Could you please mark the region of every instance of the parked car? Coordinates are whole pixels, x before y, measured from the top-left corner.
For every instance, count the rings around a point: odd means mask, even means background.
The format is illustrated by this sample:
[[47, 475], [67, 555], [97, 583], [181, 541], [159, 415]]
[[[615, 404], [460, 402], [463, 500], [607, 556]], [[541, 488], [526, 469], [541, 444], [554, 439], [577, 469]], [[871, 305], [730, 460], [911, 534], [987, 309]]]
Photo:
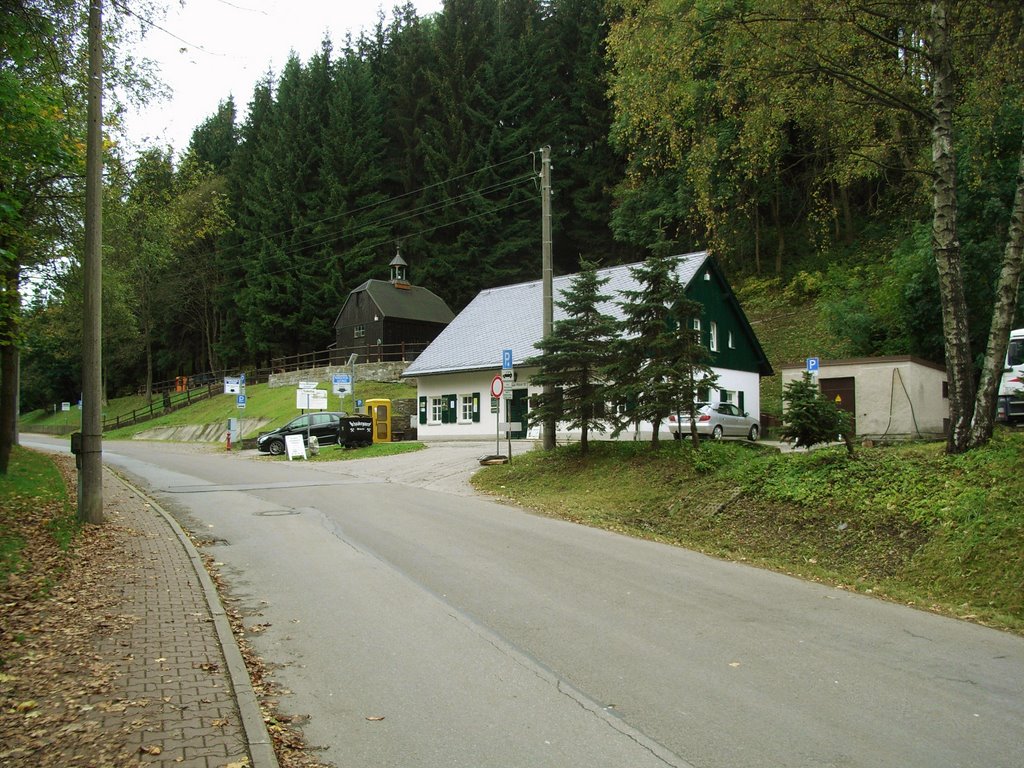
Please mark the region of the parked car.
[[[721, 403], [715, 406], [708, 403], [697, 403], [697, 422], [696, 427], [698, 435], [705, 438], [720, 439], [724, 437], [744, 437], [755, 442], [760, 435], [759, 421], [731, 403]], [[676, 439], [684, 438], [690, 434], [691, 423], [688, 414], [681, 414], [681, 419], [677, 420], [677, 416], [674, 414], [669, 416], [669, 428]]]
[[294, 418], [281, 427], [262, 434], [258, 437], [256, 443], [259, 451], [279, 456], [285, 452], [285, 438], [290, 435], [302, 435], [304, 444], [308, 445], [308, 437], [315, 436], [320, 445], [335, 444], [339, 443], [341, 419], [347, 417], [347, 413], [322, 411], [302, 415]]

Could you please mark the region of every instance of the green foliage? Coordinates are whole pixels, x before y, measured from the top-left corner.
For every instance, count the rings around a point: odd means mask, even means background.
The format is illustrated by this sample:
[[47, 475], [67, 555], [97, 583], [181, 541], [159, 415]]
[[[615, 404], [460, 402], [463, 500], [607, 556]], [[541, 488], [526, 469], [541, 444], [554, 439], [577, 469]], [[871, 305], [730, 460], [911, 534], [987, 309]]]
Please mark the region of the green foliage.
[[653, 424], [652, 445], [657, 448], [660, 424], [672, 413], [688, 412], [692, 415], [699, 386], [713, 386], [715, 378], [710, 365], [710, 354], [694, 330], [694, 319], [700, 316], [700, 304], [687, 299], [675, 270], [676, 260], [667, 254], [668, 243], [661, 243], [646, 261], [630, 270], [639, 285], [639, 290], [623, 291], [622, 312], [614, 359], [607, 372], [612, 382], [610, 393], [616, 401], [625, 404], [613, 434], [618, 435], [631, 424], [647, 421]]
[[604, 376], [613, 358], [612, 347], [616, 332], [615, 321], [601, 312], [599, 306], [611, 297], [599, 292], [609, 278], [598, 279], [595, 265], [585, 261], [581, 265], [582, 271], [575, 276], [568, 289], [555, 304], [566, 313], [566, 318], [554, 322], [551, 336], [538, 344], [541, 355], [526, 361], [525, 366], [540, 368], [530, 383], [534, 385], [553, 387], [552, 393], [537, 396], [530, 417], [531, 424], [543, 424], [547, 420], [568, 422], [568, 429], [581, 431], [581, 451], [586, 454], [591, 430], [605, 431], [608, 422], [603, 413], [608, 397]]
[[835, 441], [840, 435], [848, 434], [850, 424], [847, 414], [839, 409], [834, 403], [823, 396], [817, 383], [809, 373], [804, 372], [802, 378], [791, 382], [785, 386], [783, 398], [786, 404], [785, 421], [781, 434], [782, 440], [793, 443], [797, 447], [809, 448], [815, 445]]

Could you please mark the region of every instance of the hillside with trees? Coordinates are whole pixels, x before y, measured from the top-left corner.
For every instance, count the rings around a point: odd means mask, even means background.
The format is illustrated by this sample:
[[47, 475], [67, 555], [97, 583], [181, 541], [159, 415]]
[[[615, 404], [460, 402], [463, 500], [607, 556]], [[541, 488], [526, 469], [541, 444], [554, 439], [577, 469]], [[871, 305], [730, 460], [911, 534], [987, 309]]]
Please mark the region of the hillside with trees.
[[[414, 283], [429, 287], [458, 312], [480, 289], [538, 278], [540, 271], [539, 148], [552, 147], [555, 272], [578, 272], [582, 260], [602, 267], [641, 261], [664, 242], [674, 251], [711, 250], [742, 296], [765, 290], [796, 297], [797, 309], [813, 305], [832, 346], [857, 354], [914, 354], [949, 363], [956, 452], [984, 439], [984, 395], [1008, 328], [1021, 324], [1019, 287], [1024, 231], [1022, 140], [1024, 133], [1024, 23], [1019, 2], [807, 2], [697, 2], [693, 0], [447, 0], [441, 13], [421, 19], [410, 4], [381, 17], [376, 25], [266, 73], [246, 106], [229, 97], [198, 127], [181, 156], [161, 146], [129, 158], [109, 125], [104, 224], [104, 380], [108, 395], [148, 388], [155, 381], [226, 367], [263, 366], [276, 357], [326, 349], [334, 340], [332, 324], [348, 292], [369, 278], [386, 278], [388, 263], [400, 246]], [[82, 121], [54, 123], [52, 75], [26, 66], [17, 29], [4, 24], [0, 65], [0, 109], [24, 129], [1, 147], [0, 242], [6, 272], [4, 349], [20, 349], [23, 409], [74, 398], [80, 387], [80, 224], [73, 215], [27, 217], [27, 205], [10, 197], [16, 170], [41, 161], [72, 188], [78, 172], [60, 147], [74, 146]], [[84, 1], [12, 0], [12, 19], [80, 18]], [[49, 279], [18, 311], [18, 263]], [[13, 112], [28, 87], [40, 105], [30, 116]], [[78, 49], [71, 42], [55, 56], [72, 62]], [[125, 21], [123, 9], [111, 7], [112, 24]]]

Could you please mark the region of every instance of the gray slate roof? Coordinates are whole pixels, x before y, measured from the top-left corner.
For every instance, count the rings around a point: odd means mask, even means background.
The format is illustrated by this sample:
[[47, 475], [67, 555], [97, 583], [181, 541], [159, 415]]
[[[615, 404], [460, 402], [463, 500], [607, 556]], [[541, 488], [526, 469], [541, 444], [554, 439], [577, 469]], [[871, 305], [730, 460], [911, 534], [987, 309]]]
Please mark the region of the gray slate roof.
[[[514, 365], [518, 366], [538, 352], [534, 345], [543, 338], [543, 295], [542, 280], [482, 290], [405, 371], [402, 376], [413, 376], [501, 368], [503, 349], [512, 349]], [[639, 290], [640, 286], [630, 273], [636, 263], [597, 270], [599, 277], [610, 279], [600, 290], [613, 298], [599, 306], [602, 312], [617, 319], [623, 319], [622, 310], [618, 303], [623, 292]], [[687, 287], [708, 258], [706, 251], [679, 255], [676, 273], [683, 286]], [[566, 275], [553, 278], [553, 297], [557, 302], [576, 275]], [[554, 321], [565, 319], [565, 314], [557, 305], [554, 309]]]

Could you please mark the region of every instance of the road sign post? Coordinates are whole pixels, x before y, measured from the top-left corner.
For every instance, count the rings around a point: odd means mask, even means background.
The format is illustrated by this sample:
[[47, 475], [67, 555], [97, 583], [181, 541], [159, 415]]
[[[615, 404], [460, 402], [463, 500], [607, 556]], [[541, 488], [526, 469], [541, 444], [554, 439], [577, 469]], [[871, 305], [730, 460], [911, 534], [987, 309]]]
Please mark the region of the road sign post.
[[[504, 381], [501, 375], [496, 375], [492, 380], [490, 388], [490, 392], [493, 400], [500, 403], [504, 390]], [[496, 417], [496, 456], [500, 451], [500, 412]], [[510, 351], [506, 350], [510, 355]]]

